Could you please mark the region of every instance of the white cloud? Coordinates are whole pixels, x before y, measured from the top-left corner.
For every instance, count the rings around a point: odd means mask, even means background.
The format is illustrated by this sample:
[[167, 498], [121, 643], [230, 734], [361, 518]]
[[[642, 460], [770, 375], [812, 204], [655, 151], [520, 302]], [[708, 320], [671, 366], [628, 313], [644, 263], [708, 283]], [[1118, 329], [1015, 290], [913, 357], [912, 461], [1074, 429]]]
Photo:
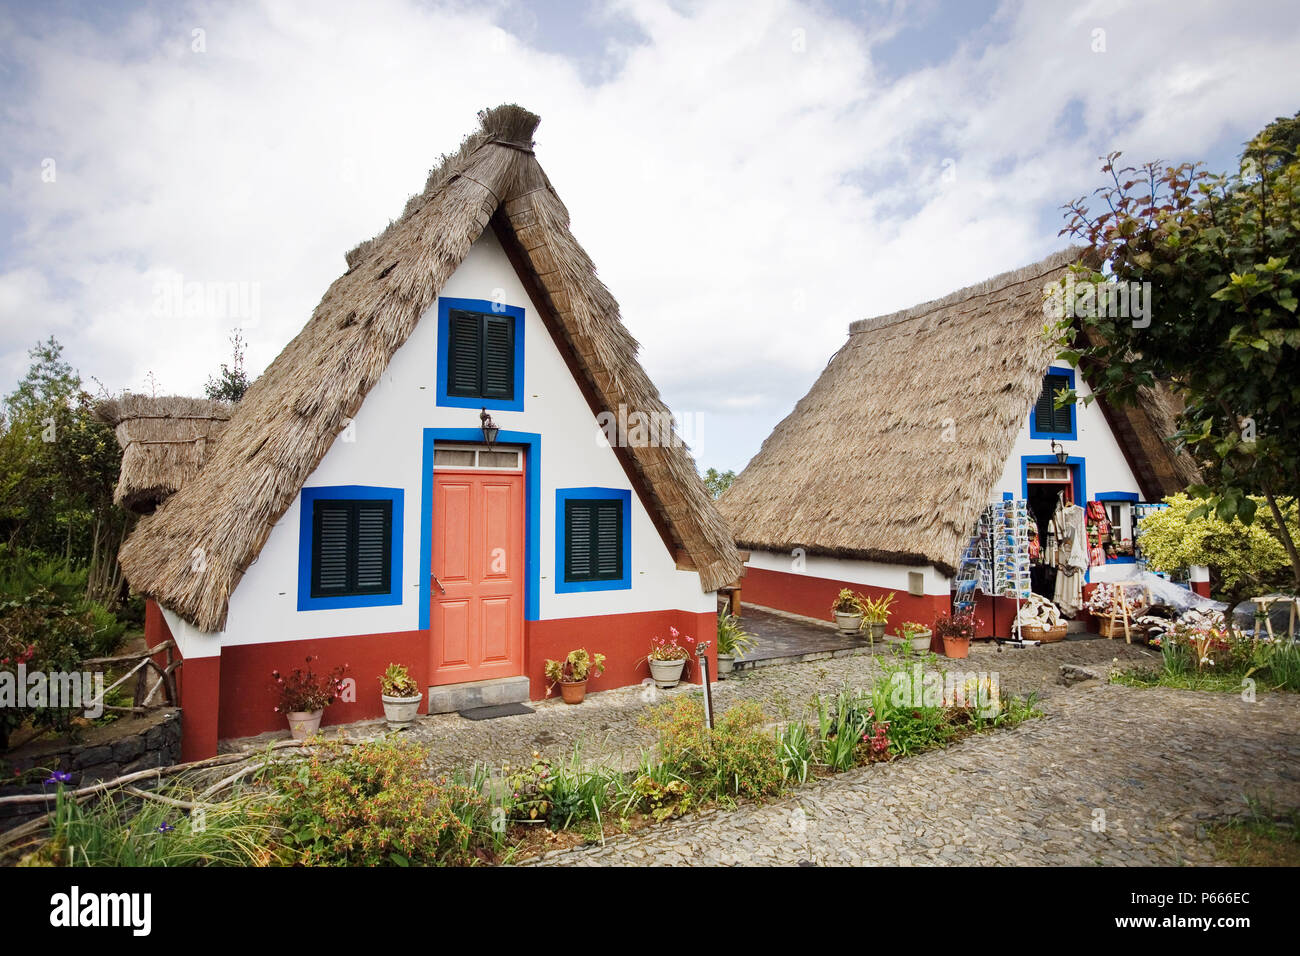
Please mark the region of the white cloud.
[[[594, 85], [590, 66], [532, 45], [553, 14], [515, 21], [517, 6], [432, 8], [404, 0], [145, 9], [106, 29], [53, 20], [0, 29], [0, 49], [25, 79], [0, 122], [9, 180], [0, 187], [0, 206], [15, 230], [0, 270], [0, 371], [16, 380], [34, 340], [54, 332], [78, 367], [114, 388], [141, 388], [150, 369], [166, 390], [196, 393], [228, 351], [229, 315], [157, 315], [158, 277], [177, 273], [193, 283], [257, 285], [261, 320], [250, 332], [249, 366], [258, 371], [296, 333], [343, 264], [343, 253], [398, 214], [440, 153], [453, 149], [481, 107], [514, 100], [541, 114], [537, 153], [573, 215], [574, 228], [619, 300], [651, 374], [675, 406], [711, 416], [703, 463], [740, 467], [842, 343], [848, 322], [932, 298], [1057, 249], [1055, 207], [1098, 184], [1096, 155], [1120, 147], [1132, 158], [1193, 159], [1296, 108], [1283, 84], [1297, 55], [1296, 23], [1280, 6], [1263, 5], [1251, 16], [1206, 5], [1191, 15], [1179, 3], [1004, 4], [992, 26], [961, 42], [946, 62], [881, 81], [872, 60], [910, 15], [899, 6], [872, 33], [821, 8], [790, 2], [615, 2], [588, 20], [632, 25], [600, 50], [608, 69]], [[55, 183], [40, 181], [45, 156], [58, 162]], [[1106, 53], [1089, 49], [1096, 28], [1106, 30]], [[205, 52], [193, 51], [194, 29], [202, 29]]]

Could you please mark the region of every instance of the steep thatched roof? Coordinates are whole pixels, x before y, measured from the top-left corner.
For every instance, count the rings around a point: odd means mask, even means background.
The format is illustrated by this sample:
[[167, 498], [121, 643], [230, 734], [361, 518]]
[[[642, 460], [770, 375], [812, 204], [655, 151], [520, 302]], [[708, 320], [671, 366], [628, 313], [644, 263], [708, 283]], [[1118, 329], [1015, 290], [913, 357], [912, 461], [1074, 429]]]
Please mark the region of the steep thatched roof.
[[212, 449], [231, 413], [232, 406], [225, 402], [176, 396], [154, 397], [126, 393], [122, 397], [98, 402], [95, 411], [96, 417], [114, 428], [117, 439], [123, 450], [119, 479], [114, 494], [114, 501], [123, 508], [142, 514], [151, 513], [166, 499], [194, 478]]
[[[568, 230], [569, 215], [533, 154], [532, 137], [539, 117], [511, 104], [480, 113], [480, 128], [432, 172], [422, 193], [411, 198], [398, 221], [348, 255], [349, 270], [331, 285], [307, 324], [247, 392], [200, 475], [143, 522], [121, 550], [121, 562], [132, 585], [203, 630], [223, 628], [229, 596], [296, 495], [480, 234], [491, 224], [524, 281], [539, 312], [596, 413], [620, 406], [664, 414], [667, 410], [636, 358], [637, 344], [620, 321], [617, 302], [596, 276], [593, 264]], [[737, 578], [741, 561], [685, 447], [631, 447], [615, 449], [678, 564], [697, 568], [706, 592]], [[196, 548], [205, 554], [206, 570], [194, 574], [190, 565]]]
[[[847, 343], [835, 354], [811, 390], [776, 428], [718, 504], [742, 548], [783, 551], [802, 546], [808, 553], [935, 567], [952, 574], [979, 512], [986, 505], [1056, 350], [1042, 337], [1044, 285], [1060, 276], [1082, 253], [1073, 248], [939, 299], [890, 315], [852, 323]], [[1130, 417], [1147, 431], [1128, 436], [1130, 460], [1159, 463], [1146, 469], [1175, 481], [1172, 454], [1146, 412], [1137, 409]]]

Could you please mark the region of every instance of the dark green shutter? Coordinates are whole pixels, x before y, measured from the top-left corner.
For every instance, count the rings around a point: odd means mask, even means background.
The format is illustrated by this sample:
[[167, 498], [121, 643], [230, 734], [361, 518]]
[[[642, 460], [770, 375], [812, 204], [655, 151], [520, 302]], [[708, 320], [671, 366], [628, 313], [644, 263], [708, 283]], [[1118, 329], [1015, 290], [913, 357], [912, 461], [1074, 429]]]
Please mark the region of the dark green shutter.
[[388, 500], [320, 500], [314, 501], [311, 592], [313, 597], [337, 597], [388, 593], [391, 583], [392, 502]]
[[1037, 432], [1067, 434], [1071, 432], [1071, 419], [1072, 407], [1068, 405], [1059, 408], [1055, 407], [1056, 392], [1069, 389], [1069, 379], [1065, 376], [1048, 374], [1044, 377], [1042, 391], [1035, 406], [1035, 418]]
[[513, 398], [514, 361], [513, 332], [513, 319], [507, 316], [483, 316], [483, 398], [509, 400]]
[[450, 337], [448, 355], [448, 395], [479, 397], [482, 392], [481, 364], [482, 341], [480, 316], [467, 312], [453, 311], [450, 316]]
[[572, 582], [619, 580], [623, 575], [623, 513], [622, 501], [605, 499], [591, 500], [572, 500], [566, 501], [565, 520], [565, 581]]
[[514, 339], [515, 332], [513, 316], [494, 315], [452, 310], [449, 319], [448, 367], [447, 394], [453, 396], [513, 401], [515, 368]]
[[313, 596], [339, 596], [348, 594], [351, 510], [346, 502], [316, 501], [315, 514], [313, 589]]

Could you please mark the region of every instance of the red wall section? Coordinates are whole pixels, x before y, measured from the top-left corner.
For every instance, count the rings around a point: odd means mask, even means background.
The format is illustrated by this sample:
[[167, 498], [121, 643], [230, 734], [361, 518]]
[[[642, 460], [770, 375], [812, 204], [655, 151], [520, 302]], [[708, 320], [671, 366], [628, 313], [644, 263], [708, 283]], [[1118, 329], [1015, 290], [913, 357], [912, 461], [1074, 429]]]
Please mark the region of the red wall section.
[[1014, 620], [1017, 613], [1017, 604], [1014, 598], [993, 597], [977, 591], [975, 614], [977, 622], [976, 633], [977, 637], [997, 637], [1008, 638], [1012, 636]]
[[[716, 680], [716, 616], [711, 612], [695, 613], [672, 610], [603, 616], [526, 622], [526, 674], [530, 678], [532, 699], [540, 699], [546, 696], [547, 684], [544, 674], [545, 659], [561, 659], [573, 649], [584, 647], [592, 654], [606, 654], [605, 674], [588, 682], [588, 691], [593, 692], [642, 682], [651, 676], [644, 660], [655, 636], [670, 638], [669, 627], [674, 625], [685, 636], [710, 642], [708, 652], [710, 672]], [[686, 671], [686, 679], [694, 683], [700, 680], [698, 662], [693, 658]]]
[[[750, 603], [828, 621], [834, 620], [830, 608], [840, 590], [845, 588], [872, 598], [880, 598], [888, 589], [794, 573], [748, 567], [741, 581], [742, 603]], [[913, 621], [930, 626], [938, 614], [950, 612], [951, 600], [949, 594], [916, 596], [903, 591], [894, 591], [896, 598], [890, 610], [888, 631], [892, 633], [898, 625], [906, 621]]]
[[271, 671], [287, 672], [305, 665], [308, 654], [320, 657], [311, 665], [318, 674], [327, 672], [340, 663], [349, 665], [345, 676], [356, 680], [356, 702], [337, 700], [326, 708], [322, 722], [325, 726], [381, 717], [383, 712], [378, 679], [390, 662], [405, 665], [424, 688], [429, 669], [427, 632], [410, 632], [326, 638], [251, 645], [226, 645], [221, 651], [220, 738], [251, 736], [268, 731], [288, 729], [285, 716], [274, 711], [277, 701]]

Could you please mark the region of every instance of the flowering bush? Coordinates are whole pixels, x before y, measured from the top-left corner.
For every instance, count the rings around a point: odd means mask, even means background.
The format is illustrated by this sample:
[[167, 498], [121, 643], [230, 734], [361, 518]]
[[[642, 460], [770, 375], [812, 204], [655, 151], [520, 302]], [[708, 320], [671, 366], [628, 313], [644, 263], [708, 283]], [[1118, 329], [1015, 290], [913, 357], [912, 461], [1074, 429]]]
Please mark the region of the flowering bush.
[[277, 780], [277, 787], [287, 798], [279, 804], [288, 845], [301, 865], [454, 865], [472, 863], [487, 856], [492, 842], [488, 802], [481, 792], [463, 784], [427, 776], [427, 750], [407, 741], [373, 741], [351, 746], [338, 742], [325, 743], [292, 773]]
[[661, 661], [690, 660], [691, 652], [676, 640], [680, 637], [686, 644], [695, 645], [696, 641], [688, 635], [683, 635], [677, 628], [669, 626], [670, 638], [666, 639], [656, 636], [652, 641], [652, 647], [647, 659]]
[[338, 665], [326, 674], [318, 675], [311, 669], [312, 662], [320, 658], [308, 654], [305, 668], [296, 668], [285, 677], [278, 669], [271, 672], [279, 702], [275, 708], [277, 713], [308, 712], [322, 710], [341, 695], [342, 678], [349, 666], [345, 664]]
[[983, 627], [983, 621], [975, 619], [972, 611], [963, 614], [951, 615], [942, 614], [936, 617], [932, 631], [941, 639], [946, 638], [950, 640], [969, 640], [975, 638], [977, 628]]

